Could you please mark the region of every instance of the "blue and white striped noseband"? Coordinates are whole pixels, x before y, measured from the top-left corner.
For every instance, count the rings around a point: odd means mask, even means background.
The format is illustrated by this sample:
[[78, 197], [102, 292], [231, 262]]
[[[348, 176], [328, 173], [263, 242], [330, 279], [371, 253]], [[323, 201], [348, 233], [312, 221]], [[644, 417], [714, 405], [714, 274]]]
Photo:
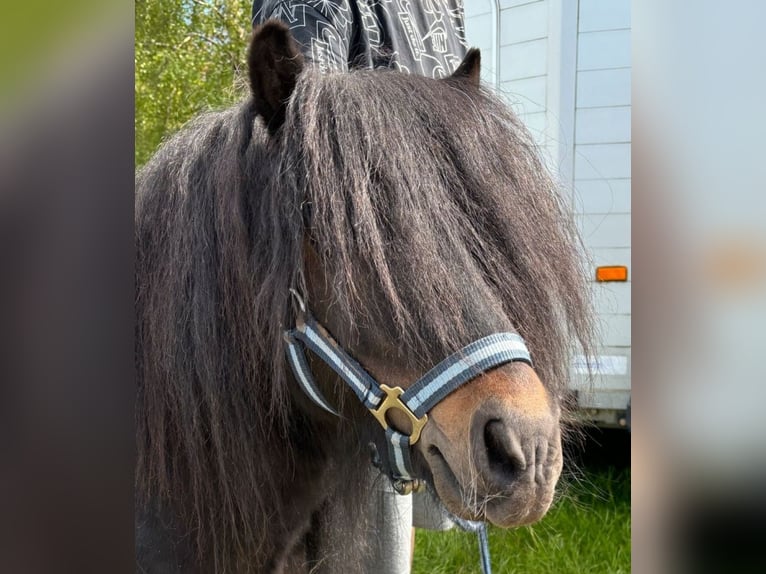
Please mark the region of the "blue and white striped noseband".
[[[305, 352], [307, 347], [338, 374], [385, 429], [393, 484], [399, 492], [408, 493], [422, 483], [414, 477], [410, 456], [410, 447], [418, 442], [422, 430], [428, 419], [427, 413], [450, 393], [477, 376], [491, 369], [511, 362], [520, 361], [532, 365], [530, 354], [522, 338], [517, 333], [498, 333], [479, 339], [446, 358], [430, 370], [407, 389], [380, 384], [355, 361], [310, 314], [299, 296], [293, 292], [300, 306], [295, 328], [285, 332], [287, 358], [298, 382], [307, 395], [318, 405], [333, 414], [338, 414], [322, 395], [311, 373]], [[413, 428], [409, 435], [399, 432], [388, 424], [386, 414], [389, 409], [397, 409], [408, 417]]]

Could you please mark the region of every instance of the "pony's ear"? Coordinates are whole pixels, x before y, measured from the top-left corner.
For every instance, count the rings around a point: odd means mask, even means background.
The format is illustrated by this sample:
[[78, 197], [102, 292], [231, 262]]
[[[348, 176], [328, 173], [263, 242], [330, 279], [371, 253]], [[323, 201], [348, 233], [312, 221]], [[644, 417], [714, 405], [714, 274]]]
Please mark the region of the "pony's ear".
[[467, 80], [471, 83], [477, 86], [480, 84], [481, 60], [480, 50], [476, 48], [471, 48], [467, 53], [457, 70], [449, 77], [453, 78]]
[[287, 103], [294, 89], [297, 78], [304, 66], [304, 60], [297, 44], [284, 23], [276, 20], [271, 20], [254, 29], [248, 52], [249, 79], [256, 113], [262, 117], [270, 134], [274, 135], [284, 122]]

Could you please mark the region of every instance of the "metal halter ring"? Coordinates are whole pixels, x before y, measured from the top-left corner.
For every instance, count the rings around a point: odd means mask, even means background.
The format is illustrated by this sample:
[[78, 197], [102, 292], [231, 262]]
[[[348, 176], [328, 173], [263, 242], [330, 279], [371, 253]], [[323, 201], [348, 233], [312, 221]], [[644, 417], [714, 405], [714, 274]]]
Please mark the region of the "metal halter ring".
[[404, 413], [408, 418], [412, 426], [412, 430], [409, 436], [409, 444], [414, 445], [419, 439], [423, 428], [429, 419], [426, 413], [420, 419], [415, 415], [399, 397], [404, 393], [403, 389], [397, 386], [392, 388], [385, 384], [381, 384], [380, 389], [385, 392], [385, 397], [379, 406], [375, 409], [369, 409], [385, 430], [389, 427], [386, 417], [386, 413], [391, 409], [395, 409]]
[[405, 480], [401, 479], [397, 479], [392, 482], [392, 486], [397, 493], [401, 495], [408, 495], [414, 492], [419, 493], [425, 491], [426, 487], [425, 481], [421, 479]]

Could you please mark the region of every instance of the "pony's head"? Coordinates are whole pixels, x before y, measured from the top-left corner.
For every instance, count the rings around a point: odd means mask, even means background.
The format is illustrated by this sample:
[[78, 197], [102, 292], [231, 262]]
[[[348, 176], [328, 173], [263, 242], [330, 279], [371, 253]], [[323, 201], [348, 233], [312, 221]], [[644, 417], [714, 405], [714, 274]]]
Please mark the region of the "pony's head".
[[[136, 217], [138, 493], [143, 508], [155, 501], [175, 516], [178, 536], [193, 543], [206, 571], [258, 572], [275, 567], [316, 518], [340, 517], [331, 527], [339, 541], [354, 535], [353, 505], [367, 502], [356, 488], [369, 487], [369, 442], [383, 442], [383, 428], [323, 361], [312, 359], [309, 367], [325, 398], [343, 416], [335, 417], [317, 407], [298, 387], [285, 358], [285, 333], [299, 318], [290, 290], [303, 294], [309, 308], [345, 350], [380, 383], [405, 389], [432, 367], [477, 339], [499, 332], [516, 332], [526, 341], [535, 367], [513, 362], [480, 374], [435, 405], [411, 456], [415, 475], [425, 480], [454, 515], [509, 526], [534, 521], [548, 509], [562, 462], [560, 426], [571, 350], [577, 341], [590, 350], [588, 299], [573, 226], [529, 136], [512, 112], [479, 85], [479, 52], [471, 51], [454, 76], [439, 80], [376, 70], [324, 75], [306, 66], [284, 25], [269, 23], [255, 32], [248, 56], [253, 97], [229, 110], [202, 115], [167, 141], [136, 177]], [[389, 424], [404, 434], [410, 431], [401, 411], [389, 411]], [[358, 546], [339, 542], [337, 552], [351, 553]]]
[[[289, 286], [305, 294], [310, 311], [377, 382], [406, 389], [437, 362], [477, 339], [499, 332], [517, 332], [526, 340], [535, 364], [509, 363], [479, 375], [435, 405], [413, 451], [413, 464], [449, 510], [462, 518], [487, 520], [505, 527], [535, 522], [549, 509], [562, 465], [561, 414], [566, 388], [568, 357], [574, 340], [588, 347], [590, 327], [586, 292], [573, 227], [528, 135], [512, 113], [479, 86], [480, 53], [472, 49], [454, 75], [441, 81], [384, 71], [363, 71], [325, 76], [305, 67], [299, 51], [284, 25], [271, 22], [255, 31], [248, 56], [254, 108], [269, 131], [268, 143], [279, 163], [271, 183], [281, 196], [270, 199], [269, 216], [289, 219], [288, 232], [296, 235]], [[311, 368], [329, 401], [382, 445], [383, 431], [328, 367], [312, 360]], [[409, 419], [400, 411], [391, 410], [388, 424], [405, 434], [411, 431]], [[303, 410], [331, 425], [329, 417], [307, 400], [296, 399]], [[289, 310], [282, 313], [290, 327], [296, 317]]]

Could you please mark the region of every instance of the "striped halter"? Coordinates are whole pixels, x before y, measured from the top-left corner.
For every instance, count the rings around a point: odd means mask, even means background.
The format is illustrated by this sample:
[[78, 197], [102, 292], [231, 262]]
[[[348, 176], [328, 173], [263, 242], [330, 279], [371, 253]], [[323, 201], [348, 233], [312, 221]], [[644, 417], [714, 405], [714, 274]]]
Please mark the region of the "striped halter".
[[[321, 394], [309, 368], [306, 353], [307, 347], [337, 373], [384, 428], [386, 434], [391, 477], [394, 487], [400, 494], [407, 494], [422, 487], [424, 482], [414, 477], [410, 455], [410, 447], [416, 444], [428, 419], [427, 413], [450, 393], [482, 373], [507, 363], [519, 361], [532, 365], [530, 354], [522, 338], [517, 333], [497, 333], [477, 340], [443, 360], [405, 390], [379, 383], [358, 364], [308, 312], [302, 299], [293, 291], [300, 308], [295, 328], [285, 332], [287, 359], [300, 386], [313, 402], [331, 413], [338, 415]], [[392, 409], [398, 410], [408, 417], [412, 427], [410, 434], [401, 433], [388, 424], [386, 413]]]

